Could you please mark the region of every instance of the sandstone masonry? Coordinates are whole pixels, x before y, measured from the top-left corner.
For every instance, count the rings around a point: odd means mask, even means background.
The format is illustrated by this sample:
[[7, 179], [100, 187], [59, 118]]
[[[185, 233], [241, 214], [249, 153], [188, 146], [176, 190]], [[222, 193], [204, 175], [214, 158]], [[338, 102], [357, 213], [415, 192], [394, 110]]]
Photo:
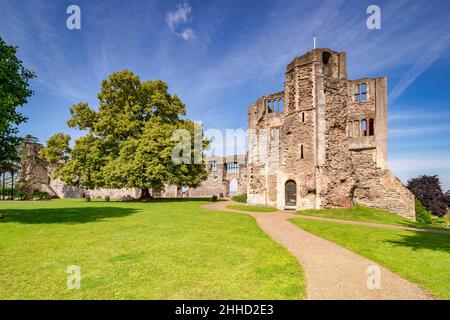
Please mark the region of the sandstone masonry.
[[414, 218], [415, 214], [413, 194], [387, 169], [387, 78], [367, 78], [356, 80], [348, 80], [346, 70], [346, 52], [336, 52], [329, 49], [315, 49], [295, 59], [287, 66], [285, 80], [284, 91], [258, 99], [248, 110], [249, 139], [248, 162], [248, 200], [250, 204], [274, 206], [280, 209], [315, 209], [337, 207], [350, 207], [357, 204], [388, 210], [409, 218]]

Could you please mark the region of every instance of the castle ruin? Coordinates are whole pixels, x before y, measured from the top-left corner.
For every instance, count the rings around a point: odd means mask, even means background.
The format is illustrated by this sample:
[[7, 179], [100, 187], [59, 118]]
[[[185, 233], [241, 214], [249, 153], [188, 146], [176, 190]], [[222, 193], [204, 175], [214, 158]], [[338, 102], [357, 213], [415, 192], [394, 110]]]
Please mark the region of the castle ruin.
[[249, 141], [248, 154], [248, 204], [275, 206], [280, 209], [315, 209], [337, 207], [350, 207], [357, 204], [388, 210], [410, 218], [415, 217], [414, 198], [412, 194], [387, 168], [387, 78], [365, 78], [357, 80], [348, 80], [346, 70], [346, 53], [333, 51], [329, 49], [316, 49], [294, 59], [286, 68], [284, 91], [259, 98], [248, 110]]
[[[351, 207], [356, 204], [387, 210], [409, 218], [415, 218], [414, 196], [393, 174], [387, 167], [387, 81], [385, 77], [348, 80], [346, 70], [346, 53], [325, 49], [315, 49], [295, 59], [286, 67], [284, 91], [262, 97], [248, 108], [248, 125], [249, 131], [247, 155], [237, 155], [226, 157], [212, 157], [205, 159], [209, 176], [198, 188], [188, 190], [175, 186], [166, 186], [164, 190], [151, 192], [153, 197], [172, 197], [187, 196], [194, 197], [211, 196], [226, 197], [236, 194], [247, 193], [249, 204], [276, 207], [280, 209], [314, 209], [340, 207]], [[139, 197], [140, 189], [107, 189], [85, 190], [66, 186], [63, 182], [45, 177], [38, 181], [50, 181], [42, 190], [52, 190], [55, 195], [66, 198], [88, 195], [95, 197]]]

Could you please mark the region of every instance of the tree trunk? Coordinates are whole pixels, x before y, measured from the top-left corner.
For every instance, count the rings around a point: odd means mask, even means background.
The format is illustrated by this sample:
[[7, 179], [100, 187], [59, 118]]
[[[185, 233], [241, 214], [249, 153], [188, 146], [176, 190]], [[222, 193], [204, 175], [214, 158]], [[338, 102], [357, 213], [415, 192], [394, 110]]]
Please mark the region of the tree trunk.
[[14, 200], [14, 171], [12, 168], [11, 173], [11, 200]]
[[143, 200], [148, 200], [150, 197], [150, 193], [148, 188], [142, 188], [141, 190], [141, 194], [140, 199]]
[[5, 200], [5, 189], [6, 185], [5, 180], [6, 176], [5, 178], [5, 172], [3, 172], [2, 175], [2, 200]]

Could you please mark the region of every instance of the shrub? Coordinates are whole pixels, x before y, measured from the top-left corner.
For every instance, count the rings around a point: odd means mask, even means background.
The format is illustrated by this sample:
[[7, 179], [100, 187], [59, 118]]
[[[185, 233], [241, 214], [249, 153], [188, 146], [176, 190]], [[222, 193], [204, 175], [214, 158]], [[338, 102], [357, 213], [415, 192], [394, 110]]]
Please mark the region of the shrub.
[[408, 188], [414, 195], [423, 205], [427, 210], [432, 212], [432, 214], [442, 217], [446, 214], [448, 210], [447, 199], [442, 190], [440, 182], [438, 176], [430, 176], [422, 175], [417, 178], [412, 179], [408, 180]]
[[241, 195], [237, 195], [232, 197], [232, 200], [236, 202], [245, 203], [247, 202], [247, 194], [243, 194]]
[[49, 194], [46, 192], [39, 191], [35, 191], [33, 194], [33, 197], [37, 197], [39, 201], [40, 200], [49, 200], [50, 198]]
[[415, 199], [416, 220], [416, 221], [420, 223], [431, 224], [433, 223], [433, 218], [431, 212], [426, 209], [423, 205], [419, 199]]
[[22, 191], [16, 191], [15, 193], [15, 197], [20, 199], [21, 200], [25, 200], [26, 198], [26, 194]]

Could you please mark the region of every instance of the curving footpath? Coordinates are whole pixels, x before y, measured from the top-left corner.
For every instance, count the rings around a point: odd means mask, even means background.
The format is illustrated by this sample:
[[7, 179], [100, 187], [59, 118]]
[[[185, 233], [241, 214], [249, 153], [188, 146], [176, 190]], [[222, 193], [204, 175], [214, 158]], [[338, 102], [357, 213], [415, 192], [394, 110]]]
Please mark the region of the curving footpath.
[[[234, 202], [229, 201], [220, 201], [202, 206], [208, 209], [222, 211], [235, 212], [249, 215], [255, 218], [260, 228], [276, 241], [286, 248], [297, 258], [304, 270], [307, 283], [307, 298], [312, 300], [329, 299], [365, 299], [369, 300], [390, 299], [398, 300], [411, 299], [434, 299], [434, 297], [418, 286], [402, 278], [383, 267], [379, 265], [381, 272], [381, 284], [379, 289], [369, 289], [367, 285], [369, 267], [378, 264], [358, 255], [336, 244], [305, 231], [286, 220], [292, 218], [302, 218], [298, 215], [282, 211], [274, 213], [262, 213], [241, 211], [225, 208]], [[331, 220], [326, 218], [318, 218], [322, 220]]]

